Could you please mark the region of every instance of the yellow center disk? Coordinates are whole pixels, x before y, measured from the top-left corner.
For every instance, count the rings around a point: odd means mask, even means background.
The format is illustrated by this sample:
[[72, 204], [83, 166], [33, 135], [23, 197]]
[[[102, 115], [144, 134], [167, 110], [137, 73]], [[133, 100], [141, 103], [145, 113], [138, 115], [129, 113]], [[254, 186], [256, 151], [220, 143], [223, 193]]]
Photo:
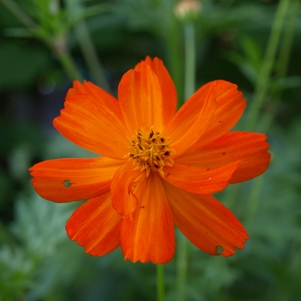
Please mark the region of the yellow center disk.
[[149, 131], [145, 131], [143, 128], [135, 133], [135, 134], [130, 140], [129, 152], [126, 156], [133, 160], [133, 163], [137, 165], [134, 170], [146, 170], [146, 176], [148, 177], [151, 171], [155, 171], [159, 173], [164, 178], [164, 166], [173, 166], [174, 163], [172, 159], [172, 155], [176, 153], [174, 149], [170, 147], [170, 139], [161, 135], [158, 131], [155, 131], [153, 125]]

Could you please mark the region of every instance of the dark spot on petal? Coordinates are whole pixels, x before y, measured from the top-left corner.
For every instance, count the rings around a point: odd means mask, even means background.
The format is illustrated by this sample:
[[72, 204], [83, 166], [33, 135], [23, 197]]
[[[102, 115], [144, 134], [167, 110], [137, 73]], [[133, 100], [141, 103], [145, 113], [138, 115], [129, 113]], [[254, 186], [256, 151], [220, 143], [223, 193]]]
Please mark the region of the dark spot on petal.
[[154, 166], [157, 170], [159, 167], [159, 166], [155, 164], [154, 165]]
[[70, 188], [72, 184], [71, 183], [69, 180], [65, 180], [64, 182], [64, 186], [67, 188]]
[[140, 206], [141, 208], [145, 208], [145, 206]]
[[164, 142], [165, 141], [164, 138], [159, 139], [162, 141], [160, 142]]
[[170, 174], [171, 173], [167, 173], [166, 177], [168, 177]]
[[226, 153], [227, 152], [222, 152], [222, 155], [225, 155]]
[[206, 169], [207, 171], [211, 169], [209, 168]]
[[168, 151], [167, 150], [164, 154], [165, 156], [169, 156], [170, 152]]

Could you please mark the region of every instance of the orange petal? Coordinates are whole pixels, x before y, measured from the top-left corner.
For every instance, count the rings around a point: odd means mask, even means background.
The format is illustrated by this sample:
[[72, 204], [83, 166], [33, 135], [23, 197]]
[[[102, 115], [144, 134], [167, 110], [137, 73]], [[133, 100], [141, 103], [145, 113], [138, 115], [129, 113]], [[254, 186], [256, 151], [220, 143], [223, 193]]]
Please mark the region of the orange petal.
[[54, 127], [65, 137], [74, 143], [93, 152], [109, 157], [121, 160], [126, 153], [126, 147], [128, 144], [127, 136], [129, 136], [121, 114], [120, 108], [117, 100], [101, 89], [86, 81], [83, 85], [75, 80], [73, 89], [68, 92], [65, 103], [65, 108], [61, 111], [61, 115], [53, 120]]
[[237, 161], [224, 166], [213, 168], [199, 168], [194, 166], [184, 165], [176, 163], [171, 167], [166, 166], [164, 169], [165, 175], [164, 180], [188, 192], [199, 194], [210, 194], [218, 192], [225, 188], [228, 185], [231, 178], [239, 163], [239, 161]]
[[162, 101], [163, 111], [163, 122], [164, 128], [175, 114], [177, 106], [177, 94], [175, 86], [166, 68], [163, 63], [163, 61], [157, 58], [152, 59], [148, 56], [145, 61], [150, 65], [157, 76], [161, 87], [162, 95], [163, 103]]
[[215, 112], [216, 108], [215, 82], [211, 82], [197, 91], [189, 99], [176, 114], [162, 134], [171, 138], [171, 145], [177, 152], [174, 157], [178, 156], [185, 152], [190, 147], [195, 144], [210, 124], [212, 118]]
[[60, 159], [44, 161], [37, 164], [30, 168], [31, 175], [33, 176], [32, 183], [37, 193], [44, 198], [56, 202], [68, 202], [87, 199], [100, 195], [106, 191], [108, 191], [114, 174], [123, 162], [106, 158], [94, 158], [92, 159]]
[[[244, 98], [242, 98], [242, 92], [237, 90], [237, 85], [231, 83], [223, 80], [215, 80], [216, 89], [216, 96], [217, 108], [213, 117], [210, 123], [210, 125], [199, 139], [198, 141], [198, 145], [204, 145], [213, 140], [221, 136], [228, 131], [237, 123], [241, 116], [246, 106], [246, 102]], [[207, 89], [207, 85], [210, 85], [210, 83], [200, 88], [203, 89]]]
[[208, 167], [213, 168], [230, 164], [239, 160], [241, 160], [237, 168], [234, 172], [230, 180], [230, 183], [242, 182], [253, 178], [263, 173], [268, 167], [270, 159], [270, 155], [267, 151], [270, 145], [266, 141], [266, 135], [262, 134], [247, 132], [234, 131], [225, 134], [219, 138], [204, 146], [197, 147], [196, 145], [181, 156], [176, 159], [178, 163], [195, 166], [200, 168], [204, 168]]
[[111, 192], [112, 202], [113, 206], [117, 213], [124, 217], [132, 216], [132, 213], [137, 206], [138, 203], [135, 188], [143, 180], [145, 176], [145, 172], [141, 172], [140, 170], [133, 170], [134, 168], [132, 162], [128, 162], [119, 168], [115, 174], [112, 181], [111, 186]]
[[116, 249], [120, 244], [120, 228], [122, 219], [115, 211], [112, 207], [110, 195], [108, 192], [98, 197], [90, 199], [76, 209], [66, 224], [67, 233], [71, 240], [77, 241], [79, 245], [84, 247], [87, 253], [94, 256], [102, 256]]
[[154, 263], [165, 263], [170, 261], [174, 254], [175, 245], [174, 224], [172, 213], [169, 206], [162, 183], [157, 174], [151, 173], [147, 179], [145, 179], [144, 185], [137, 186], [136, 193], [139, 205], [133, 213], [132, 219], [128, 218], [124, 218], [122, 221], [121, 230], [121, 247], [125, 259], [129, 259], [133, 262], [139, 261], [144, 262], [150, 261]]
[[125, 122], [133, 134], [137, 129], [138, 131], [141, 127], [148, 131], [152, 125], [157, 131], [161, 131], [163, 127], [163, 111], [161, 87], [158, 78], [152, 69], [151, 66], [144, 61], [143, 61], [138, 65], [136, 66], [135, 70], [131, 70], [124, 74], [118, 88], [118, 98]]
[[244, 248], [244, 243], [248, 238], [247, 232], [237, 218], [223, 205], [210, 195], [198, 195], [187, 193], [166, 183], [164, 185], [166, 190], [167, 196], [173, 212], [176, 224], [180, 230], [192, 243], [205, 252], [214, 255], [230, 256], [235, 254], [236, 252], [234, 248]]
[[82, 95], [89, 95], [94, 98], [94, 101], [99, 102], [103, 105], [109, 107], [119, 120], [123, 121], [123, 118], [117, 99], [112, 96], [104, 90], [97, 86], [91, 82], [85, 80], [83, 84], [82, 85], [79, 81], [75, 80], [73, 83], [73, 87], [68, 90], [66, 97], [68, 99], [73, 97], [71, 96]]

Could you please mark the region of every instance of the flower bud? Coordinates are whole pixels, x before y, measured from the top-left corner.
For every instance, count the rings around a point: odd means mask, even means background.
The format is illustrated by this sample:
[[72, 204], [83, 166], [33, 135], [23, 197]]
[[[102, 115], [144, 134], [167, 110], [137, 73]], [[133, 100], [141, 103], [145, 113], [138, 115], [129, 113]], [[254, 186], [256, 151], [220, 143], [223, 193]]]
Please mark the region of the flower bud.
[[202, 7], [200, 2], [197, 0], [182, 0], [177, 3], [174, 8], [174, 12], [176, 16], [179, 20], [184, 21], [190, 22], [196, 20], [199, 15], [200, 15]]

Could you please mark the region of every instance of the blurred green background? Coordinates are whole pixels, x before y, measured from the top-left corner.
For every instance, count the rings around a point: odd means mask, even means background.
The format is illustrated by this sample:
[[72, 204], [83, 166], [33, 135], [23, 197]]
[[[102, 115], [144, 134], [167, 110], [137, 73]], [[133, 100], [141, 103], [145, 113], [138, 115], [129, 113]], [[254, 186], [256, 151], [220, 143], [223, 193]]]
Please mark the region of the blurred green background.
[[[155, 300], [156, 292], [155, 265], [125, 262], [119, 249], [104, 257], [91, 257], [67, 237], [64, 226], [77, 204], [55, 204], [41, 199], [33, 190], [27, 168], [42, 160], [63, 157], [81, 157], [94, 156], [62, 138], [52, 127], [52, 121], [63, 107], [64, 97], [74, 78], [88, 79], [115, 95], [120, 77], [147, 55], [163, 59], [177, 86], [180, 101], [183, 101], [185, 41], [184, 30], [185, 24], [174, 15], [175, 0], [121, 0], [109, 1], [77, 0], [0, 0], [0, 219], [0, 301], [107, 300]], [[196, 38], [196, 88], [213, 79], [224, 79], [236, 83], [247, 99], [248, 108], [236, 129], [263, 132], [269, 136], [272, 158], [269, 170], [262, 176], [249, 182], [229, 187], [216, 197], [236, 214], [248, 230], [250, 238], [244, 250], [240, 250], [231, 258], [211, 257], [188, 243], [186, 295], [188, 301], [272, 300], [287, 301], [301, 300], [301, 82], [301, 13], [299, 0], [262, 1], [252, 0], [202, 0], [202, 9], [193, 24]], [[175, 257], [166, 267], [166, 300], [177, 300], [177, 251]]]

